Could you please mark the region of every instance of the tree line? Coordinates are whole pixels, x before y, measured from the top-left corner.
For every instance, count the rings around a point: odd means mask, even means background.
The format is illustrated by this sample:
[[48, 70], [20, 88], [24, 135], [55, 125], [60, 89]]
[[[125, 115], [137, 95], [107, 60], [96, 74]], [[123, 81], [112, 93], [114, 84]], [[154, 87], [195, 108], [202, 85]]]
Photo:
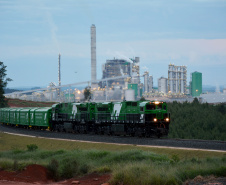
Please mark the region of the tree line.
[[168, 103], [168, 109], [171, 114], [171, 119], [169, 136], [170, 138], [193, 139], [216, 140], [221, 140], [226, 141], [226, 104], [213, 105], [205, 103], [203, 104], [199, 103], [198, 99], [196, 97], [192, 103], [187, 102], [181, 103], [175, 101], [172, 103]]
[[4, 89], [7, 85], [9, 81], [12, 81], [12, 79], [5, 77], [7, 76], [6, 71], [7, 73], [6, 67], [8, 66], [5, 66], [3, 62], [0, 61], [0, 108], [9, 106], [7, 105], [7, 101], [4, 96], [5, 91], [4, 90]]

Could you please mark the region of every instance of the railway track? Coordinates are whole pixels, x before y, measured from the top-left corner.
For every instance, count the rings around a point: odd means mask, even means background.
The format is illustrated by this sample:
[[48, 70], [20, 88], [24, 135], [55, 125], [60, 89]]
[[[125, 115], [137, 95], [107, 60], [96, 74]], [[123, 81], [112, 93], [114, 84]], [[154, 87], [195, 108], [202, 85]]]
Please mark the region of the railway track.
[[173, 139], [163, 138], [159, 139], [155, 138], [141, 138], [137, 137], [117, 136], [98, 135], [86, 134], [77, 134], [61, 132], [52, 132], [45, 130], [36, 130], [12, 127], [0, 124], [0, 132], [5, 133], [18, 134], [30, 136], [47, 138], [58, 139], [73, 140], [77, 141], [96, 142], [100, 142], [118, 144], [127, 144], [141, 146], [154, 147], [158, 147], [165, 148], [163, 147], [172, 148], [184, 149], [205, 150], [210, 150], [215, 151], [226, 152], [226, 142], [224, 141], [215, 141], [199, 140], [177, 139]]

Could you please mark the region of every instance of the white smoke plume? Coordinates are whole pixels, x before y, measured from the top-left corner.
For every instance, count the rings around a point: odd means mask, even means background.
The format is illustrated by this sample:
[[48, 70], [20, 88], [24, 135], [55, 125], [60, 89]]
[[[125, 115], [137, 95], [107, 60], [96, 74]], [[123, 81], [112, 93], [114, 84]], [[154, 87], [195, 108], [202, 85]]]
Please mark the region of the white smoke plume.
[[47, 22], [48, 26], [49, 25], [51, 37], [52, 40], [54, 45], [55, 45], [56, 48], [58, 53], [60, 53], [60, 47], [59, 42], [57, 36], [57, 32], [58, 28], [55, 23], [50, 12], [50, 11], [45, 5], [43, 1], [38, 1], [40, 8], [44, 11], [43, 13], [44, 17]]
[[131, 63], [133, 63], [133, 61], [124, 55], [117, 51], [115, 53], [117, 57], [120, 57], [118, 58], [123, 59]]

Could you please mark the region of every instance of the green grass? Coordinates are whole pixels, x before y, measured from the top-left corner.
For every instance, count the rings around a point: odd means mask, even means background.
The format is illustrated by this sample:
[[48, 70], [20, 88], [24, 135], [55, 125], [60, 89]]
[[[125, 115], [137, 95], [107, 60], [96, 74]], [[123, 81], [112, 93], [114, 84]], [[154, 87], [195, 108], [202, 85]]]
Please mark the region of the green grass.
[[94, 172], [101, 173], [112, 173], [111, 184], [120, 184], [120, 183], [133, 185], [138, 184], [182, 184], [185, 180], [193, 178], [199, 175], [205, 176], [207, 175], [226, 176], [226, 152], [212, 152], [192, 150], [179, 150], [144, 147], [140, 147], [133, 145], [123, 145], [109, 144], [93, 143], [69, 141], [56, 140], [17, 136], [0, 133], [0, 168], [10, 170], [20, 170], [29, 164], [39, 164], [47, 167], [51, 176], [56, 180], [82, 175]]
[[12, 149], [17, 150], [26, 150], [28, 145], [32, 144], [36, 144], [40, 150], [51, 150], [55, 151], [60, 149], [67, 150], [79, 150], [77, 149], [85, 150], [94, 149], [98, 150], [111, 151], [115, 151], [136, 150], [140, 150], [153, 152], [157, 154], [161, 154], [169, 156], [176, 156], [180, 158], [182, 160], [196, 157], [196, 158], [219, 157], [226, 155], [226, 152], [200, 151], [202, 150], [189, 150], [175, 149], [165, 148], [145, 147], [133, 145], [125, 145], [109, 144], [99, 143], [79, 142], [73, 141], [57, 140], [47, 139], [35, 137], [30, 137], [18, 136], [2, 133], [0, 131], [0, 151], [7, 151]]
[[100, 150], [82, 150], [78, 149], [70, 151], [66, 150], [48, 151], [39, 149], [34, 151], [24, 150], [18, 150], [0, 152], [0, 168], [6, 170], [20, 170], [28, 164], [39, 164], [47, 167], [52, 177], [57, 180], [86, 174], [95, 172], [100, 173], [112, 173], [112, 179], [110, 180], [111, 184], [120, 184], [120, 183], [133, 185], [140, 184], [180, 184], [186, 180], [200, 175], [205, 176], [209, 175], [226, 176], [226, 157], [214, 157], [203, 159], [193, 158], [186, 160], [179, 160], [176, 156], [171, 157], [154, 153], [149, 151], [137, 150], [108, 151]]
[[199, 175], [206, 176], [213, 174], [217, 176], [226, 176], [226, 170], [225, 163], [222, 163], [222, 159], [218, 158], [213, 162], [207, 162], [204, 160], [200, 160], [197, 164], [190, 161], [182, 161], [175, 164], [170, 163], [166, 162], [149, 162], [145, 161], [132, 163], [122, 166], [116, 166], [113, 172], [113, 176], [111, 180], [111, 184], [118, 184], [120, 183], [133, 185], [140, 184], [140, 185], [145, 184], [170, 184], [168, 185], [177, 184], [181, 184], [187, 180], [187, 179], [191, 179]]

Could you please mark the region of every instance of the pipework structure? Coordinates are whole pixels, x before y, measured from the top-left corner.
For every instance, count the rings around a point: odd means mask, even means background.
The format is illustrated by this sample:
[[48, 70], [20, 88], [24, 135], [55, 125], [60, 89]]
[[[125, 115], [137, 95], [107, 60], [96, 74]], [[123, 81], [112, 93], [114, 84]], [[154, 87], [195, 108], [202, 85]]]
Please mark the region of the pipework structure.
[[[140, 83], [140, 79], [139, 60], [140, 62], [139, 57], [135, 57], [135, 59], [132, 58], [128, 59], [117, 59], [115, 58], [110, 60], [106, 60], [106, 63], [102, 65], [102, 75], [103, 73], [102, 79], [115, 77], [120, 76], [129, 75], [130, 77], [128, 83], [134, 83], [138, 84]], [[117, 80], [110, 80], [109, 83], [110, 86], [114, 85], [118, 85], [122, 87], [127, 88], [127, 84], [126, 86], [125, 83], [124, 79], [121, 79]]]
[[92, 24], [91, 29], [91, 81], [95, 81], [96, 79], [96, 28], [94, 24]]
[[168, 69], [168, 93], [179, 94], [184, 94], [186, 93], [187, 83], [187, 67], [185, 66], [178, 66], [171, 64], [169, 64]]

